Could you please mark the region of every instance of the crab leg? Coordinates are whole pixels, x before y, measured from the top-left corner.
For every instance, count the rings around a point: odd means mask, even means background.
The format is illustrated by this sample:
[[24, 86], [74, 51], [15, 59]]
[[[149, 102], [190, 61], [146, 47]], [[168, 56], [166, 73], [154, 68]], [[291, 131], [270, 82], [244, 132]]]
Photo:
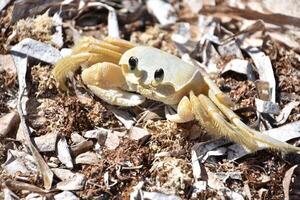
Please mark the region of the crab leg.
[[206, 77], [204, 77], [204, 81], [208, 84], [209, 88], [208, 95], [212, 102], [216, 105], [235, 127], [238, 131], [240, 136], [247, 137], [246, 143], [241, 143], [248, 147], [249, 146], [251, 141], [255, 141], [259, 143], [259, 147], [266, 147], [275, 149], [287, 152], [300, 152], [300, 148], [294, 146], [284, 142], [282, 142], [262, 133], [252, 129], [241, 121], [238, 115], [237, 115], [229, 108], [228, 107], [228, 102], [224, 97], [226, 96], [216, 85], [212, 80]]
[[166, 109], [166, 118], [171, 121], [178, 123], [184, 123], [190, 121], [191, 121], [194, 119], [194, 115], [192, 112], [192, 106], [190, 100], [189, 101], [188, 97], [184, 96], [179, 103], [177, 107], [177, 113], [175, 114], [169, 114], [173, 111], [167, 109], [167, 107], [165, 107]]
[[66, 77], [71, 73], [73, 73], [82, 65], [90, 66], [96, 63], [103, 62], [110, 62], [116, 64], [118, 64], [123, 52], [135, 46], [134, 44], [124, 40], [118, 39], [112, 39], [108, 38], [103, 41], [101, 41], [91, 38], [84, 38], [77, 43], [77, 44], [73, 49], [73, 54], [65, 57], [59, 60], [56, 65], [53, 71], [54, 76], [58, 84], [58, 88], [63, 91], [67, 91], [67, 86], [65, 85]]
[[279, 150], [286, 152], [300, 152], [300, 148], [294, 146], [284, 142], [282, 142], [271, 137], [265, 134], [252, 129], [245, 124], [240, 120], [239, 116], [234, 113], [234, 112], [221, 102], [213, 92], [214, 91], [209, 91], [209, 97], [218, 107], [235, 126], [240, 131], [241, 135], [245, 135], [245, 136], [249, 137], [249, 140], [254, 140], [258, 142], [260, 147], [266, 147]]
[[203, 125], [209, 133], [213, 134], [219, 137], [224, 136], [232, 140], [237, 143], [246, 145], [246, 147], [253, 151], [257, 150], [257, 143], [253, 140], [249, 139], [246, 135], [240, 134], [238, 129], [227, 121], [226, 121], [224, 116], [221, 112], [210, 99], [206, 95], [200, 94], [197, 98], [192, 91], [190, 93], [190, 99], [194, 115], [201, 125]]

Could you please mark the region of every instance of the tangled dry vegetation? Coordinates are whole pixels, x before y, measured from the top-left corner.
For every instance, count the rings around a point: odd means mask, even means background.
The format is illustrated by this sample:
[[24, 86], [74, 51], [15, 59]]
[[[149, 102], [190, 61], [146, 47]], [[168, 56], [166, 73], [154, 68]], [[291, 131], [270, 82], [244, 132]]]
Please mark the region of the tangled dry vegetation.
[[149, 100], [137, 107], [127, 108], [112, 106], [95, 97], [82, 83], [78, 72], [70, 80], [70, 93], [64, 94], [59, 92], [51, 72], [57, 60], [68, 53], [81, 36], [91, 36], [101, 39], [108, 35], [121, 37], [136, 43], [153, 46], [180, 57], [188, 57], [206, 65], [206, 69], [222, 90], [230, 96], [236, 105], [234, 111], [250, 126], [266, 132], [278, 139], [297, 145], [300, 137], [300, 58], [299, 54], [300, 28], [300, 3], [290, 0], [251, 4], [252, 1], [228, 1], [163, 1], [159, 0], [137, 1], [81, 1], [73, 0], [68, 3], [61, 1], [38, 1], [33, 5], [29, 0], [13, 1], [0, 1], [0, 128], [1, 198], [10, 199], [174, 199], [286, 199], [299, 199], [299, 155], [285, 154], [264, 149], [252, 154], [246, 151], [242, 147], [223, 138], [213, 138], [195, 121], [182, 124], [176, 124], [165, 119], [164, 104]]

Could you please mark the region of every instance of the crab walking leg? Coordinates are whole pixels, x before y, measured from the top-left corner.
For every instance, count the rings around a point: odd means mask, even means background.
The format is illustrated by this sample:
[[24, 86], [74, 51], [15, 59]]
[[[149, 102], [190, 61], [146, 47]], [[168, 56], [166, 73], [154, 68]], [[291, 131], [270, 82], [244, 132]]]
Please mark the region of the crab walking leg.
[[208, 96], [209, 94], [209, 97], [234, 125], [240, 130], [241, 134], [249, 136], [249, 140], [255, 140], [260, 143], [260, 147], [265, 147], [279, 150], [287, 152], [300, 152], [300, 148], [281, 141], [275, 139], [265, 134], [252, 129], [241, 121], [238, 115], [237, 115], [230, 109], [219, 100], [212, 90], [210, 90]]
[[109, 43], [113, 45], [121, 47], [127, 50], [132, 48], [135, 47], [135, 44], [131, 42], [125, 40], [119, 39], [108, 37], [104, 39], [104, 41]]
[[171, 121], [178, 123], [184, 123], [190, 121], [192, 121], [194, 118], [194, 116], [192, 112], [192, 107], [189, 99], [187, 98], [189, 97], [184, 96], [180, 101], [177, 107], [177, 114], [166, 114], [166, 118]]
[[[111, 50], [118, 53], [122, 54], [129, 49], [134, 47], [135, 46], [134, 44], [124, 40], [119, 39], [113, 40], [105, 39], [106, 41], [97, 40], [97, 39], [90, 37], [82, 37], [76, 44], [74, 48], [73, 46], [73, 53], [79, 53], [83, 51], [91, 52], [91, 49], [103, 48]], [[124, 45], [124, 43], [126, 44], [128, 45]]]
[[205, 82], [208, 86], [209, 89], [212, 90], [219, 100], [225, 105], [229, 107], [233, 107], [234, 104], [230, 98], [231, 97], [229, 97], [222, 92], [219, 88], [208, 76], [209, 75], [204, 75], [203, 78]]
[[80, 65], [85, 64], [86, 66], [90, 66], [96, 63], [101, 62], [110, 62], [116, 64], [118, 64], [121, 57], [123, 53], [134, 46], [134, 44], [124, 40], [118, 39], [112, 39], [108, 38], [104, 41], [100, 41], [92, 38], [82, 38], [73, 49], [73, 54], [69, 56], [63, 58], [58, 61], [53, 71], [54, 76], [58, 84], [58, 88], [63, 91], [69, 90], [65, 84], [66, 77], [74, 72], [79, 69]]
[[224, 116], [211, 100], [205, 95], [200, 94], [197, 98], [192, 91], [190, 94], [190, 98], [192, 106], [193, 112], [196, 118], [200, 123], [202, 125], [206, 128], [208, 132], [217, 136], [224, 136], [233, 141], [240, 144], [244, 145], [252, 151], [258, 150], [257, 141], [249, 139], [246, 135], [239, 134], [239, 130], [227, 121], [225, 120]]

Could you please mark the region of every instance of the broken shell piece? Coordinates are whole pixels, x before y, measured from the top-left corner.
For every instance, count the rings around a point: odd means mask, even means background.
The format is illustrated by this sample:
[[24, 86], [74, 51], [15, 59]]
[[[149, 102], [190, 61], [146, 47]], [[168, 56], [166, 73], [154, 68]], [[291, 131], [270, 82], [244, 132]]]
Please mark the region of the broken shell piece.
[[79, 155], [75, 158], [75, 163], [78, 164], [98, 164], [100, 162], [99, 155], [93, 152], [89, 151], [90, 152], [86, 152]]
[[248, 79], [250, 80], [254, 80], [254, 73], [253, 75], [251, 64], [250, 65], [249, 61], [240, 59], [233, 59], [229, 62], [228, 62], [222, 72], [222, 74], [227, 73], [225, 72], [232, 71], [241, 74], [247, 75]]
[[55, 175], [56, 176], [61, 180], [63, 180], [61, 181], [67, 180], [73, 177], [74, 175], [75, 177], [75, 172], [74, 174], [71, 170], [58, 168], [53, 168], [51, 169]]
[[135, 122], [134, 118], [129, 112], [121, 110], [116, 110], [118, 109], [111, 108], [110, 111], [112, 111], [115, 116], [125, 127], [125, 128], [129, 130], [133, 125]]
[[55, 149], [58, 133], [56, 132], [52, 132], [54, 133], [51, 133], [37, 137], [34, 138], [34, 141], [37, 147], [40, 152], [48, 152], [55, 151]]
[[56, 188], [62, 190], [82, 190], [84, 186], [86, 179], [84, 175], [79, 173], [75, 173], [73, 176], [68, 179], [65, 180], [60, 182], [56, 185]]
[[73, 132], [71, 135], [72, 144], [74, 144], [72, 145], [78, 144], [86, 140], [85, 139], [85, 138], [76, 132]]
[[58, 157], [61, 162], [62, 163], [68, 168], [72, 169], [73, 167], [72, 159], [66, 139], [63, 135], [58, 142], [57, 147]]
[[164, 26], [172, 24], [176, 22], [177, 18], [176, 14], [175, 16], [175, 11], [171, 4], [161, 0], [148, 0], [147, 3], [147, 7], [150, 12], [154, 15], [162, 26]]
[[109, 150], [113, 150], [117, 148], [119, 146], [120, 142], [120, 141], [119, 137], [115, 134], [111, 132], [107, 135], [107, 137], [105, 141], [105, 145]]
[[258, 112], [263, 113], [275, 114], [279, 114], [280, 110], [278, 104], [274, 103], [271, 101], [264, 101], [260, 99], [256, 98], [255, 99], [255, 104]]
[[6, 171], [9, 174], [13, 176], [16, 175], [17, 172], [21, 172], [23, 174], [29, 174], [36, 173], [37, 171], [37, 167], [33, 157], [30, 155], [24, 152], [13, 150], [9, 149], [7, 153], [7, 159], [5, 163], [2, 166]]
[[79, 199], [76, 195], [69, 191], [64, 191], [54, 196], [54, 200], [63, 200], [61, 199], [70, 200], [79, 200]]
[[148, 131], [147, 129], [143, 128], [136, 127], [132, 127], [129, 132], [129, 137], [131, 140], [135, 140], [138, 141], [143, 144], [151, 135]]
[[26, 200], [44, 200], [43, 196], [41, 194], [35, 193], [31, 193], [27, 195], [25, 199]]

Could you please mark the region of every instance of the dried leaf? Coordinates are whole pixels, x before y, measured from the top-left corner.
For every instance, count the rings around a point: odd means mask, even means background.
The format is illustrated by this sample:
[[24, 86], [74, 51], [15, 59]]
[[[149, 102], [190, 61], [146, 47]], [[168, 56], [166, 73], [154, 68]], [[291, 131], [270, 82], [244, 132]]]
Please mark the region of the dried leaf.
[[75, 190], [82, 190], [84, 186], [86, 179], [84, 175], [79, 173], [75, 173], [73, 176], [68, 179], [64, 180], [60, 182], [56, 185], [56, 188], [60, 190], [66, 190], [70, 191]]
[[36, 59], [47, 63], [54, 64], [61, 58], [60, 51], [57, 49], [48, 44], [43, 43], [29, 38], [26, 38], [11, 48], [11, 51], [23, 54], [27, 56], [29, 56]]
[[295, 165], [288, 170], [286, 172], [283, 179], [283, 188], [285, 200], [289, 200], [290, 185], [292, 181], [292, 177], [294, 173], [295, 168], [299, 167], [297, 166], [299, 165]]
[[49, 192], [50, 191], [44, 190], [34, 185], [23, 182], [18, 181], [14, 181], [8, 180], [10, 181], [5, 181], [5, 186], [14, 191], [23, 191], [23, 190], [37, 193], [41, 194], [45, 194]]
[[20, 127], [23, 132], [23, 135], [25, 139], [25, 143], [30, 150], [39, 168], [39, 172], [40, 172], [43, 178], [44, 184], [45, 189], [50, 189], [52, 185], [53, 178], [53, 174], [52, 172], [45, 161], [31, 141], [30, 134], [31, 132], [28, 126], [27, 126], [25, 117], [26, 105], [27, 99], [26, 101], [27, 93], [29, 91], [26, 90], [27, 86], [26, 82], [27, 64], [28, 60], [26, 56], [20, 55], [13, 55], [14, 62], [17, 69], [19, 87], [18, 102], [17, 107], [21, 122], [20, 123]]
[[162, 26], [166, 26], [175, 23], [177, 19], [177, 16], [175, 15], [175, 11], [171, 4], [161, 0], [148, 0], [146, 3], [148, 9], [157, 19]]
[[75, 172], [74, 174], [71, 170], [58, 168], [52, 168], [51, 170], [54, 172], [55, 176], [59, 178], [59, 179], [65, 181], [63, 180], [67, 180], [73, 177], [74, 175], [75, 177]]
[[271, 62], [269, 57], [264, 54], [266, 53], [264, 53], [257, 48], [255, 47], [248, 46], [245, 50], [246, 50], [247, 54], [251, 57], [257, 69], [257, 71], [259, 75], [259, 79], [261, 80], [269, 83], [269, 86], [271, 94], [268, 100], [269, 100], [274, 103], [276, 103], [276, 84], [273, 70]]
[[279, 114], [280, 111], [279, 108], [278, 104], [276, 104], [270, 101], [264, 101], [260, 99], [256, 98], [255, 99], [255, 103], [257, 111], [261, 113], [278, 114]]
[[71, 155], [68, 144], [67, 143], [66, 139], [63, 135], [59, 140], [57, 144], [57, 147], [58, 157], [61, 162], [62, 163], [68, 168], [72, 169], [73, 168], [73, 164]]
[[7, 159], [3, 165], [2, 166], [5, 171], [12, 176], [14, 176], [19, 172], [20, 172], [24, 175], [28, 175], [32, 173], [36, 173], [37, 171], [37, 167], [35, 162], [32, 156], [24, 152], [9, 149], [7, 153]]
[[132, 127], [129, 131], [129, 137], [131, 140], [135, 140], [142, 144], [146, 142], [151, 135], [148, 131], [148, 130], [144, 128], [134, 127], [136, 126]]
[[71, 145], [71, 151], [73, 156], [76, 156], [87, 151], [88, 151], [92, 149], [94, 145], [92, 141], [85, 140], [77, 144]]
[[248, 9], [241, 9], [228, 6], [221, 5], [219, 6], [203, 6], [200, 12], [201, 14], [208, 15], [226, 16], [227, 17], [238, 18], [242, 17], [246, 19], [253, 20], [258, 20], [260, 19], [268, 23], [271, 23], [277, 25], [291, 25], [295, 26], [300, 27], [300, 22], [299, 18], [285, 15], [281, 14], [265, 14], [254, 10]]
[[60, 193], [59, 193], [54, 196], [54, 200], [59, 200], [63, 199], [68, 200], [79, 200], [79, 199], [76, 195], [69, 191], [64, 191]]
[[35, 137], [34, 140], [34, 141], [37, 147], [40, 152], [48, 152], [55, 151], [56, 143], [58, 134], [57, 132], [53, 132], [53, 133], [46, 134], [39, 137]]
[[90, 152], [86, 152], [79, 155], [75, 158], [75, 163], [78, 164], [91, 164], [89, 165], [98, 164], [100, 162], [99, 155], [93, 152], [89, 151]]
[[12, 137], [10, 136], [15, 135], [20, 122], [20, 120], [19, 116], [17, 112], [13, 112], [9, 113], [0, 118], [0, 138], [7, 137]]
[[232, 59], [232, 60], [228, 62], [222, 72], [222, 74], [227, 73], [225, 72], [232, 71], [241, 74], [247, 75], [247, 76], [249, 80], [255, 80], [252, 68], [250, 62], [246, 60], [236, 59]]
[[12, 1], [10, 0], [1, 0], [0, 3], [0, 11], [1, 11]]
[[285, 105], [284, 108], [283, 108], [278, 116], [276, 116], [277, 125], [281, 125], [281, 124], [285, 123], [289, 116], [292, 110], [297, 107], [300, 103], [300, 102], [292, 101], [294, 102], [291, 102]]
[[110, 109], [118, 120], [122, 121], [121, 122], [125, 127], [125, 128], [129, 130], [133, 125], [135, 122], [134, 118], [129, 112], [121, 110], [118, 110], [113, 108], [111, 109]]

